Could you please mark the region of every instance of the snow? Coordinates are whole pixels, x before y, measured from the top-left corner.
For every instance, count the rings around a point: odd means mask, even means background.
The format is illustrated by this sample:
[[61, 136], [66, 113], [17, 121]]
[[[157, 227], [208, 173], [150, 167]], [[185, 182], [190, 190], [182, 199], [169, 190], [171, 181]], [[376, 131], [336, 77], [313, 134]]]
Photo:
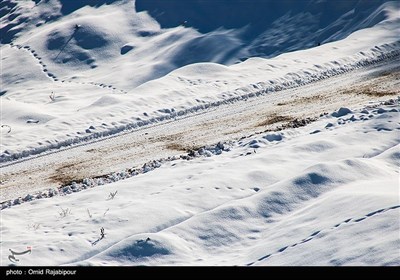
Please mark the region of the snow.
[[[187, 1], [150, 1], [106, 0], [97, 2], [60, 0], [38, 1], [3, 0], [0, 5], [1, 27], [1, 127], [0, 160], [1, 166], [0, 265], [42, 266], [47, 265], [228, 265], [250, 266], [287, 265], [400, 265], [400, 198], [399, 187], [400, 137], [398, 76], [400, 7], [397, 1], [348, 1], [333, 11], [330, 1], [299, 1], [288, 10], [288, 1], [268, 1], [248, 8], [254, 13], [237, 18], [237, 7], [224, 15], [233, 21], [217, 17], [225, 1], [210, 7], [208, 2], [193, 0], [192, 5], [203, 5], [205, 15], [212, 13], [212, 20], [205, 22], [190, 13], [176, 24], [180, 9], [187, 10]], [[90, 176], [79, 177], [80, 164], [91, 165]], [[20, 252], [32, 248], [31, 254], [18, 255], [19, 261], [10, 258], [10, 250]], [[73, 181], [58, 177], [68, 175], [69, 170], [81, 180]], [[185, 128], [192, 146], [179, 145], [184, 142]], [[262, 11], [269, 5], [275, 5], [266, 18]], [[260, 13], [266, 20], [256, 25]], [[164, 11], [155, 15], [155, 6]], [[34, 174], [47, 176], [40, 181]], [[199, 147], [196, 137], [205, 143]], [[364, 93], [357, 86], [373, 92]], [[228, 24], [221, 28], [220, 20]], [[167, 154], [165, 146], [172, 144]], [[110, 161], [107, 166], [100, 160]]]
[[[24, 22], [21, 14], [11, 21], [3, 17], [3, 25], [17, 24], [21, 29], [11, 43], [1, 45], [2, 67], [2, 124], [12, 127], [12, 133], [2, 133], [1, 162], [23, 157], [140, 127], [217, 106], [223, 103], [275, 92], [347, 72], [365, 65], [396, 57], [399, 53], [398, 26], [400, 19], [397, 2], [386, 2], [376, 8], [375, 13], [382, 15], [378, 23], [354, 32], [343, 40], [327, 43], [314, 48], [286, 53], [270, 59], [252, 57], [241, 63], [232, 64], [239, 58], [233, 55], [229, 60], [221, 59], [233, 51], [229, 48], [240, 48], [243, 44], [239, 37], [231, 36], [233, 31], [219, 29], [205, 34], [200, 33], [192, 28], [179, 27], [164, 29], [145, 12], [135, 12], [131, 1], [118, 1], [94, 7], [86, 6], [71, 13], [55, 12], [59, 4], [56, 0], [36, 4], [17, 2], [28, 16]], [[37, 21], [48, 16], [51, 9], [55, 17], [37, 26]], [[10, 0], [3, 3], [11, 5], [14, 1]]]
[[217, 1], [192, 0], [188, 1], [136, 0], [136, 7], [138, 11], [149, 11], [150, 15], [158, 21], [162, 27], [174, 27], [179, 23], [186, 22], [183, 26], [190, 26], [205, 34], [221, 27], [232, 31], [230, 35], [240, 38], [243, 42], [244, 47], [240, 48], [241, 59], [249, 57], [272, 57], [282, 53], [314, 47], [321, 43], [325, 43], [344, 39], [353, 32], [360, 29], [371, 27], [385, 18], [385, 12], [377, 8], [386, 1], [375, 0], [361, 1], [348, 0], [338, 3], [334, 1], [292, 0], [281, 1], [271, 0], [259, 0], [246, 1], [245, 5], [240, 1], [221, 0]]
[[[305, 127], [280, 131], [280, 135], [267, 133], [234, 143], [230, 150], [211, 157], [201, 156], [193, 159], [168, 162], [155, 170], [99, 187], [85, 190], [69, 195], [31, 201], [1, 211], [2, 234], [1, 259], [2, 265], [8, 265], [8, 250], [21, 251], [29, 245], [33, 248], [32, 255], [21, 256], [20, 265], [250, 265], [400, 265], [399, 218], [400, 205], [399, 196], [399, 111], [397, 104], [375, 106], [356, 110], [349, 108], [353, 113], [338, 118], [328, 115]], [[105, 228], [105, 237], [99, 240], [101, 227]], [[254, 149], [254, 143], [259, 143], [260, 147]], [[325, 129], [328, 122], [334, 125]], [[318, 129], [320, 133], [310, 133]], [[267, 141], [270, 136], [274, 141]]]

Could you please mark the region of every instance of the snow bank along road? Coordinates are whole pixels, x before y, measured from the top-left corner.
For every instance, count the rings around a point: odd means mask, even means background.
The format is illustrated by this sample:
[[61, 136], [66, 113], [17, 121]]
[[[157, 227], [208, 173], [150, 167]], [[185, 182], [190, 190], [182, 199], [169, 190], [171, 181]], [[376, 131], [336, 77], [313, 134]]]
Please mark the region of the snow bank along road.
[[[13, 206], [2, 211], [0, 265], [226, 265], [400, 265], [399, 216], [400, 212], [398, 180], [399, 170], [399, 107], [394, 99], [383, 104], [375, 102], [361, 108], [342, 108], [303, 127], [275, 132], [265, 132], [231, 143], [228, 151], [218, 156], [200, 156], [189, 161], [181, 160], [166, 162], [154, 171], [102, 186], [81, 191], [70, 195], [36, 200], [37, 196], [27, 196], [21, 201], [30, 201], [19, 205], [13, 201]], [[28, 248], [32, 248], [32, 254], [18, 256], [18, 262], [9, 257], [10, 251], [21, 252]]]
[[63, 185], [68, 183], [140, 166], [149, 161], [176, 155], [207, 145], [238, 139], [255, 133], [302, 125], [316, 119], [322, 114], [336, 110], [341, 107], [360, 107], [374, 101], [386, 100], [398, 96], [400, 92], [400, 58], [396, 57], [377, 64], [324, 80], [299, 87], [256, 97], [230, 104], [226, 104], [178, 119], [141, 128], [127, 133], [64, 149], [48, 154], [12, 162], [3, 163], [1, 169], [1, 202], [39, 190]]

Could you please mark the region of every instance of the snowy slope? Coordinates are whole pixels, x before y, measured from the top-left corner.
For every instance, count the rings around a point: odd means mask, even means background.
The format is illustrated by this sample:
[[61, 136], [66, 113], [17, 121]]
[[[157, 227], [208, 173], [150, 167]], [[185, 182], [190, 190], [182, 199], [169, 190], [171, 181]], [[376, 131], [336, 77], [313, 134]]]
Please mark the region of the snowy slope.
[[[68, 196], [37, 200], [1, 211], [1, 265], [10, 265], [9, 250], [22, 251], [31, 245], [33, 254], [20, 256], [18, 265], [258, 265], [400, 265], [399, 216], [400, 212], [399, 189], [399, 107], [395, 105], [372, 106], [346, 114], [346, 109], [331, 114], [306, 127], [273, 133], [266, 133], [235, 143], [229, 151], [217, 156], [205, 156], [189, 161], [182, 160], [167, 164], [155, 170], [129, 179], [83, 191]], [[106, 237], [101, 238], [100, 230], [103, 226]], [[116, 194], [112, 200], [110, 193]], [[63, 209], [67, 214], [61, 216]]]
[[231, 30], [240, 30], [235, 35], [243, 42], [241, 55], [244, 59], [250, 56], [259, 57], [269, 57], [290, 51], [314, 47], [318, 44], [344, 39], [356, 30], [372, 27], [385, 18], [385, 13], [377, 7], [388, 1], [376, 0], [361, 1], [357, 0], [338, 1], [316, 0], [260, 0], [240, 1], [220, 0], [216, 1], [210, 0], [194, 0], [186, 1], [174, 0], [170, 1], [158, 0], [136, 0], [136, 7], [138, 11], [147, 11], [164, 27], [174, 27], [179, 24], [192, 27], [203, 33], [211, 32], [219, 28]]
[[[400, 11], [399, 1], [327, 1], [323, 0], [275, 1], [237, 1], [227, 10], [227, 1], [98, 0], [42, 0], [28, 1], [4, 0], [0, 2], [1, 56], [1, 107], [0, 180], [1, 202], [0, 223], [0, 265], [264, 265], [400, 265], [400, 195], [399, 191], [400, 129], [398, 100], [392, 99], [399, 95]], [[200, 134], [187, 132], [201, 128], [201, 141], [213, 145], [189, 151], [195, 156], [181, 158], [178, 153], [188, 148], [174, 147], [165, 154], [167, 144], [179, 144], [186, 134], [193, 138]], [[32, 159], [28, 157], [75, 145], [82, 146]], [[47, 177], [37, 183], [31, 173], [41, 168]], [[82, 178], [76, 174], [82, 163], [92, 166]], [[31, 254], [18, 255], [18, 261], [9, 256], [11, 251], [20, 252], [32, 248]], [[215, 138], [225, 134], [235, 137], [228, 142]], [[100, 164], [102, 154], [113, 168]], [[141, 163], [150, 161], [139, 169], [127, 169]], [[335, 108], [347, 100], [347, 108]], [[106, 141], [90, 142], [111, 135]], [[112, 156], [114, 146], [122, 149]], [[131, 129], [136, 133], [122, 134]]]
[[[347, 38], [307, 50], [288, 53], [271, 59], [251, 58], [242, 63], [232, 64], [243, 56], [252, 56], [248, 49], [251, 44], [244, 44], [241, 27], [234, 29], [216, 29], [204, 34], [193, 28], [181, 26], [165, 29], [145, 12], [135, 12], [134, 1], [102, 1], [98, 2], [84, 1], [79, 5], [66, 1], [18, 1], [8, 0], [1, 3], [1, 28], [5, 35], [1, 46], [2, 68], [1, 102], [2, 125], [1, 162], [33, 154], [151, 123], [155, 123], [185, 113], [189, 110], [198, 110], [227, 100], [246, 98], [250, 95], [273, 92], [283, 88], [296, 86], [347, 71], [363, 65], [399, 55], [399, 7], [398, 2], [373, 2], [365, 6], [354, 3], [335, 13], [337, 17], [329, 18], [326, 13], [314, 13], [320, 20], [319, 29], [327, 40]], [[267, 33], [277, 29], [280, 21], [293, 22], [294, 18], [277, 13], [276, 24], [266, 25], [264, 32], [258, 27], [254, 45], [273, 40]], [[300, 5], [291, 13], [301, 21], [302, 12]], [[297, 48], [310, 46], [301, 43]], [[347, 37], [350, 32], [364, 27]], [[342, 18], [339, 12], [348, 12]], [[318, 7], [310, 3], [307, 8]], [[280, 51], [289, 50], [284, 47], [279, 47]]]

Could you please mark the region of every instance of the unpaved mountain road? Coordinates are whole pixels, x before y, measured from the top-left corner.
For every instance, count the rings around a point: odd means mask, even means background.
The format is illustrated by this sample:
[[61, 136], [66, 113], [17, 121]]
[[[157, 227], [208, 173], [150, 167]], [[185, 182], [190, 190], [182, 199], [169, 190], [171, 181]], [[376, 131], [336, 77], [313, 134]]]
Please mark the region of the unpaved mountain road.
[[3, 164], [0, 168], [0, 202], [43, 189], [59, 186], [66, 183], [88, 177], [93, 177], [140, 166], [149, 161], [180, 154], [188, 150], [221, 141], [234, 140], [255, 133], [287, 126], [296, 119], [315, 118], [326, 112], [331, 112], [341, 107], [360, 107], [369, 103], [395, 98], [400, 95], [400, 57], [393, 60], [356, 70], [321, 81], [296, 88], [277, 92], [226, 105], [222, 105], [203, 112], [180, 119], [142, 128], [131, 132], [59, 151], [45, 155], [26, 159], [19, 162]]

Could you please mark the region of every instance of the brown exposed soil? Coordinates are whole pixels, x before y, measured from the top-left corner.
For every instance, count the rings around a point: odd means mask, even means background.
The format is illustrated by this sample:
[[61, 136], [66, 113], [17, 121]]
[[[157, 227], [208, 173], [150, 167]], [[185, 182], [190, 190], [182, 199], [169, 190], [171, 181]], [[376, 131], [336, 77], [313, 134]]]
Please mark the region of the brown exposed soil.
[[344, 94], [348, 94], [365, 95], [375, 97], [381, 97], [390, 96], [394, 96], [399, 94], [399, 92], [393, 91], [387, 91], [378, 89], [371, 87], [359, 87], [361, 88], [356, 88], [349, 90], [345, 90], [340, 93]]
[[77, 163], [66, 164], [56, 168], [51, 176], [49, 176], [49, 181], [60, 185], [65, 185], [70, 183], [74, 181], [79, 181], [83, 180], [85, 176], [79, 175], [79, 168], [78, 166], [83, 162], [75, 162]]
[[321, 95], [313, 95], [315, 96], [311, 96], [296, 98], [296, 96], [295, 95], [294, 99], [288, 101], [277, 103], [277, 106], [293, 105], [291, 106], [302, 104], [311, 103], [321, 99], [322, 98]]
[[258, 123], [256, 127], [261, 127], [271, 125], [276, 123], [287, 122], [293, 120], [293, 117], [288, 116], [284, 115], [273, 114], [265, 120], [261, 122]]

